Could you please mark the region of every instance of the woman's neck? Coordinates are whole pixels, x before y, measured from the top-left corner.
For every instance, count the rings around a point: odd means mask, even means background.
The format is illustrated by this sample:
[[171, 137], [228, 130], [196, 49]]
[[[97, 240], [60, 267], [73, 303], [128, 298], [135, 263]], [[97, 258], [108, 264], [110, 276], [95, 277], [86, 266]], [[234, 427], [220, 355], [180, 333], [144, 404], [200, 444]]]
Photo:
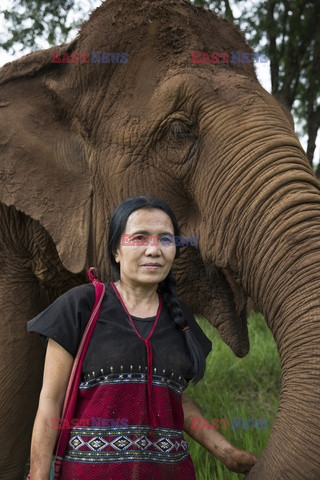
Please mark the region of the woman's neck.
[[118, 280], [115, 285], [120, 295], [130, 314], [144, 317], [156, 315], [159, 304], [159, 297], [157, 291], [157, 285], [146, 286], [142, 286], [138, 285], [137, 286], [131, 285], [122, 281]]

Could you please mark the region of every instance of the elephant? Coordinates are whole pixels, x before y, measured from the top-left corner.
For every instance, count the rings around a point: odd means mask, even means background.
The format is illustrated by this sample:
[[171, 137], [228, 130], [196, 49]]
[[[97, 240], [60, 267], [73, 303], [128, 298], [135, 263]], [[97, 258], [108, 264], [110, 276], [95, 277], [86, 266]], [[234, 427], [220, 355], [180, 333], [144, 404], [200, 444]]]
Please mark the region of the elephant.
[[[228, 62], [225, 53], [234, 51], [252, 53], [241, 32], [229, 21], [184, 0], [108, 0], [94, 11], [71, 42], [29, 54], [7, 64], [0, 69], [0, 115], [1, 129], [0, 206], [1, 224], [0, 245], [1, 339], [2, 416], [1, 421], [1, 471], [4, 479], [20, 480], [29, 453], [31, 434], [42, 379], [44, 348], [37, 336], [27, 334], [26, 323], [68, 289], [87, 282], [86, 269], [93, 265], [99, 267], [103, 281], [107, 281], [111, 270], [107, 258], [107, 231], [112, 210], [125, 198], [145, 194], [165, 200], [176, 213], [182, 235], [197, 235], [199, 246], [181, 247], [181, 254], [174, 265], [179, 297], [218, 330], [222, 339], [239, 358], [248, 354], [247, 303], [249, 297], [263, 315], [273, 335], [281, 358], [282, 380], [280, 403], [269, 441], [262, 455], [247, 476], [247, 480], [315, 480], [320, 478], [320, 361], [320, 303], [317, 288], [320, 282], [320, 186], [295, 133], [291, 115], [283, 105], [262, 88], [257, 79], [253, 62]], [[210, 52], [224, 53], [222, 62], [210, 63]], [[192, 62], [194, 51], [207, 53], [200, 62]]]

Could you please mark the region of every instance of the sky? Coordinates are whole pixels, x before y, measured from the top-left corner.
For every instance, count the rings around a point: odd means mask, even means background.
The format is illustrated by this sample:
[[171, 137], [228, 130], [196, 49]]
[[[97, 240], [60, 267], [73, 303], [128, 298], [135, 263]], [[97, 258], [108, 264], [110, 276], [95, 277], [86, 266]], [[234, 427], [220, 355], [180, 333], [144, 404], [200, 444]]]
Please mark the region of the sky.
[[[263, 88], [270, 93], [271, 91], [270, 62], [262, 63], [255, 63], [256, 67], [256, 73], [259, 81]], [[81, 20], [86, 20], [92, 10], [101, 4], [103, 0], [88, 0], [85, 2], [78, 0], [76, 0], [76, 4], [81, 5], [82, 12], [85, 11], [81, 15]], [[6, 63], [29, 53], [29, 50], [23, 50], [15, 54], [10, 54], [2, 49], [0, 49], [0, 67]], [[320, 160], [320, 132], [318, 132], [315, 155], [314, 156], [314, 164], [316, 165]], [[0, 39], [5, 38], [6, 23], [1, 14], [0, 17]], [[9, 9], [12, 3], [11, 0], [1, 0], [1, 8], [8, 8]], [[305, 151], [307, 147], [307, 136], [300, 136], [299, 139]], [[231, 2], [232, 8], [236, 18], [240, 15], [240, 11], [237, 9], [236, 5]], [[51, 46], [45, 42], [41, 42], [40, 48], [48, 48]], [[301, 127], [296, 121], [296, 130], [297, 132], [301, 131]], [[76, 31], [70, 34], [68, 41], [76, 35]], [[73, 13], [72, 18], [78, 20]], [[248, 4], [252, 3], [253, 0], [248, 0]]]

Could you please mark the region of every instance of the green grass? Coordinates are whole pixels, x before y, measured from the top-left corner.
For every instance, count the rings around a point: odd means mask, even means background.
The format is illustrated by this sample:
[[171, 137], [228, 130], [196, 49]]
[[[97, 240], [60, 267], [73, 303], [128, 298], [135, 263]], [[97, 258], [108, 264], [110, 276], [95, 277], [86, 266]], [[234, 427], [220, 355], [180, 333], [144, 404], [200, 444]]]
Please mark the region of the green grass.
[[[250, 343], [250, 352], [245, 358], [240, 359], [235, 356], [230, 349], [220, 338], [216, 330], [212, 328], [204, 318], [197, 317], [198, 323], [212, 342], [212, 350], [207, 358], [207, 364], [205, 376], [197, 385], [189, 384], [188, 388], [184, 391], [199, 408], [205, 418], [209, 421], [214, 418], [229, 418], [229, 424], [227, 429], [219, 429], [229, 442], [239, 448], [251, 451], [257, 456], [261, 454], [269, 438], [272, 426], [278, 405], [281, 382], [280, 360], [272, 334], [268, 328], [261, 314], [253, 312], [249, 317], [248, 324]], [[235, 480], [244, 478], [244, 475], [232, 473], [210, 453], [184, 432], [197, 475], [197, 480]], [[243, 428], [233, 429], [231, 423], [231, 417], [241, 417], [245, 419], [267, 419], [268, 429], [253, 428], [247, 429]]]

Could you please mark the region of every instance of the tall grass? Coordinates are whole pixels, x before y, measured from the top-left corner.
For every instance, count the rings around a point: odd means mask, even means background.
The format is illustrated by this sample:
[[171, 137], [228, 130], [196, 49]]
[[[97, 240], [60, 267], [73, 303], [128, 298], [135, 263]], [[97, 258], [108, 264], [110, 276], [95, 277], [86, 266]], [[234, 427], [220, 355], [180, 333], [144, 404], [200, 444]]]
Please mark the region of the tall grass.
[[[211, 340], [213, 345], [212, 350], [208, 356], [205, 377], [196, 385], [190, 384], [184, 393], [191, 398], [201, 411], [203, 415], [209, 422], [214, 418], [229, 418], [228, 429], [219, 429], [229, 442], [239, 448], [252, 451], [256, 456], [260, 456], [269, 438], [276, 411], [278, 406], [281, 380], [280, 360], [273, 337], [261, 314], [252, 312], [248, 320], [248, 326], [250, 342], [250, 352], [244, 359], [237, 358], [230, 349], [220, 338], [216, 330], [212, 328], [204, 318], [197, 316], [197, 321], [205, 333]], [[230, 480], [243, 479], [244, 475], [232, 473], [210, 453], [202, 447], [188, 435], [184, 432], [197, 475], [197, 480]], [[267, 428], [232, 428], [232, 417], [242, 417], [242, 419], [267, 419]]]

